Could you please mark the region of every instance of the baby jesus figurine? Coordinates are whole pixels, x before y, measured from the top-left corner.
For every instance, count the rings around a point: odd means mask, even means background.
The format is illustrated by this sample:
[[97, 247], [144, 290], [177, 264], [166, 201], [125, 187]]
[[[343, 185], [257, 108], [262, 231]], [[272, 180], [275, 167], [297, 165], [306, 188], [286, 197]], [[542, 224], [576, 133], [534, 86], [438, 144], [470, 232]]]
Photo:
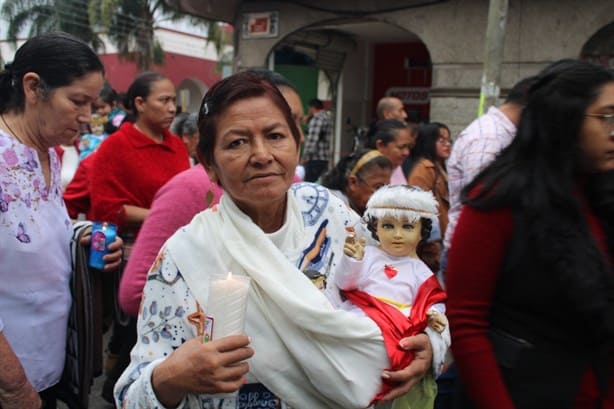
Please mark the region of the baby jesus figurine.
[[[349, 228], [344, 247], [344, 254], [333, 280], [347, 300], [340, 307], [349, 311], [364, 314], [374, 320], [381, 329], [393, 370], [403, 368], [410, 363], [414, 356], [398, 347], [400, 339], [423, 332], [434, 331], [445, 337], [449, 346], [449, 332], [444, 303], [446, 296], [437, 279], [428, 267], [418, 256], [421, 246], [429, 237], [433, 220], [437, 220], [437, 203], [432, 193], [404, 185], [384, 187], [376, 191], [368, 202], [364, 217], [368, 227], [379, 246], [366, 245], [366, 237], [357, 238], [353, 229]], [[407, 395], [398, 399], [392, 407], [427, 407], [434, 402], [421, 400], [425, 396], [424, 391], [415, 393], [421, 386], [416, 385]], [[431, 377], [420, 385], [432, 392], [436, 385]]]
[[79, 145], [80, 155], [80, 160], [84, 159], [97, 149], [102, 142], [109, 135], [103, 131], [107, 120], [106, 116], [101, 116], [94, 113], [91, 118], [90, 127], [91, 132], [82, 135]]

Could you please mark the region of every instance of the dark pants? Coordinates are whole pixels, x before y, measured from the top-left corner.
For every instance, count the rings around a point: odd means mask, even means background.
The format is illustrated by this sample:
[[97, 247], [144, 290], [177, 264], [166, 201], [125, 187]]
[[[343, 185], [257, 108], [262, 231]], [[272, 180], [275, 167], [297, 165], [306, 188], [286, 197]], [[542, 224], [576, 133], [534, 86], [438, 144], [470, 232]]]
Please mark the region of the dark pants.
[[117, 380], [130, 363], [130, 352], [135, 344], [137, 335], [136, 322], [136, 318], [130, 318], [129, 322], [125, 326], [115, 322], [113, 327], [114, 333], [109, 343], [109, 351], [118, 354], [118, 359], [113, 368], [111, 368], [104, 382], [101, 395], [108, 402], [113, 402], [113, 389]]
[[311, 160], [306, 162], [305, 167], [305, 176], [304, 181], [309, 182], [316, 182], [322, 174], [327, 168], [329, 162], [325, 160]]
[[41, 399], [42, 403], [41, 409], [56, 409], [57, 405], [57, 384], [51, 387], [39, 392], [39, 395]]
[[457, 372], [456, 367], [453, 362], [449, 369], [436, 380], [438, 389], [438, 391], [433, 409], [452, 409], [457, 407], [455, 404], [456, 392]]

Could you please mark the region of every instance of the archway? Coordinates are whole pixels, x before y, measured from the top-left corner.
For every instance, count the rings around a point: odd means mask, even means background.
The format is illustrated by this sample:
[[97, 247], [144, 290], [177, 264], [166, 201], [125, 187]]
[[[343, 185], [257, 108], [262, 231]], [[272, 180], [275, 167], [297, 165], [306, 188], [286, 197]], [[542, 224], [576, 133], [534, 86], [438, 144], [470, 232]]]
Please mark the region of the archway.
[[183, 112], [198, 112], [202, 99], [208, 88], [204, 82], [197, 78], [186, 78], [181, 81], [177, 87], [177, 105], [180, 106]]
[[[353, 18], [323, 22], [302, 28], [279, 41], [273, 49], [269, 59], [271, 67], [283, 74], [298, 87], [304, 102], [317, 96], [335, 111], [337, 127], [334, 156], [335, 160], [352, 150], [357, 129], [364, 129], [375, 117], [375, 106], [381, 97], [392, 95], [403, 100], [412, 121], [429, 121], [432, 71], [430, 54], [424, 42], [414, 33], [385, 21], [368, 18]], [[328, 85], [329, 93], [322, 85], [323, 81]]]

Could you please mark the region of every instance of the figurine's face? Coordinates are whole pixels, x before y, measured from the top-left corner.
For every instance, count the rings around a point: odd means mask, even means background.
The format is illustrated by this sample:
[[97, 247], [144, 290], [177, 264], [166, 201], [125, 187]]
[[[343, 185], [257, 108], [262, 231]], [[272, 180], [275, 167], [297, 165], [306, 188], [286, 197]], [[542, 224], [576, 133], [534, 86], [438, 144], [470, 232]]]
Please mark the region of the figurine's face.
[[104, 132], [104, 124], [99, 123], [93, 124], [95, 123], [91, 123], [90, 126], [92, 133], [96, 135], [102, 135]]
[[380, 244], [380, 248], [390, 255], [397, 257], [403, 257], [408, 256], [417, 258], [416, 250], [417, 246], [421, 239], [421, 220], [411, 223], [405, 218], [383, 217], [378, 220], [376, 229]]

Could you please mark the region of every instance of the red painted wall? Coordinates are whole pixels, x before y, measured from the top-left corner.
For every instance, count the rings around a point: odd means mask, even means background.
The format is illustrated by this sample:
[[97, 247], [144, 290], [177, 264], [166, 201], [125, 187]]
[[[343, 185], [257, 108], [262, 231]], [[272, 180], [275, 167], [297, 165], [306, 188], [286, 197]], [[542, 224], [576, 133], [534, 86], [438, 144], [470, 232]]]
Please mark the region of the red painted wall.
[[[165, 65], [152, 67], [151, 70], [163, 73], [177, 86], [186, 78], [197, 78], [204, 82], [208, 88], [221, 78], [221, 73], [216, 72], [216, 62], [211, 60], [207, 60], [166, 52]], [[125, 92], [139, 72], [134, 63], [126, 61], [120, 61], [117, 54], [101, 54], [100, 57], [105, 66], [106, 76], [108, 80], [117, 92]]]
[[[412, 42], [408, 43], [384, 43], [374, 45], [373, 54], [373, 83], [372, 114], [374, 119], [377, 102], [381, 97], [385, 96], [386, 90], [391, 87], [431, 87], [432, 79], [432, 72], [429, 53], [424, 44], [420, 42]], [[406, 104], [405, 108], [408, 113], [412, 110], [416, 110], [422, 121], [429, 121], [430, 102], [426, 104]], [[406, 67], [406, 61], [410, 63]]]

